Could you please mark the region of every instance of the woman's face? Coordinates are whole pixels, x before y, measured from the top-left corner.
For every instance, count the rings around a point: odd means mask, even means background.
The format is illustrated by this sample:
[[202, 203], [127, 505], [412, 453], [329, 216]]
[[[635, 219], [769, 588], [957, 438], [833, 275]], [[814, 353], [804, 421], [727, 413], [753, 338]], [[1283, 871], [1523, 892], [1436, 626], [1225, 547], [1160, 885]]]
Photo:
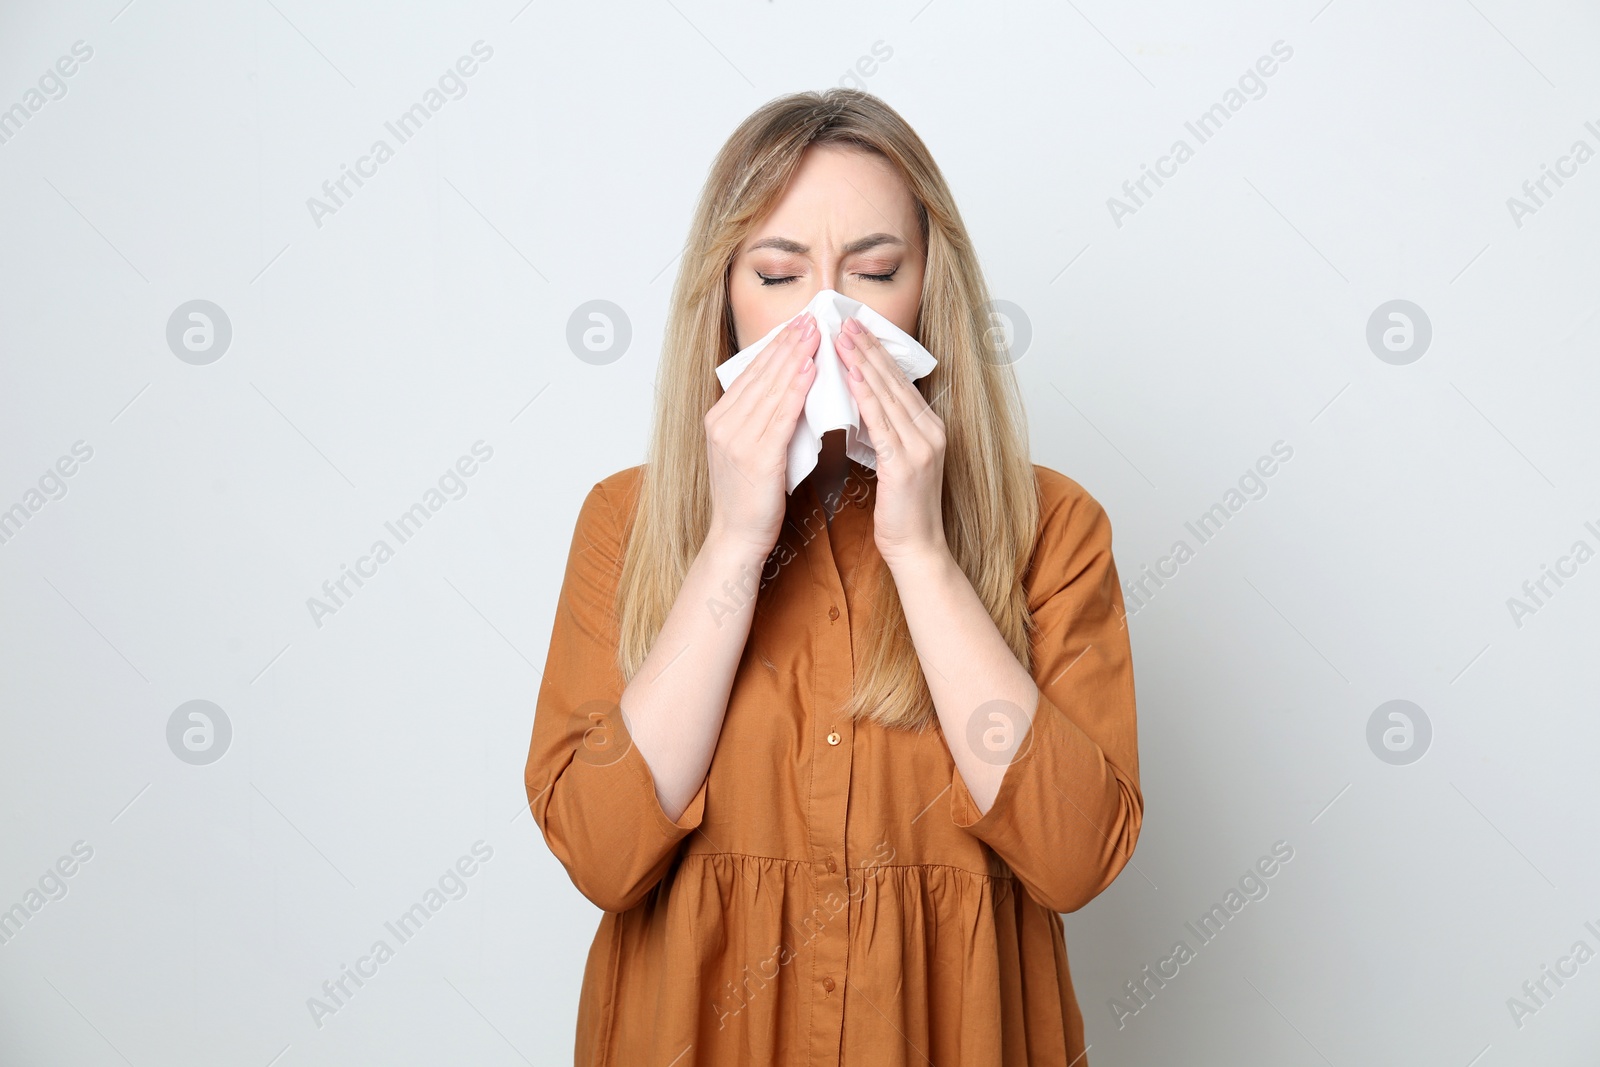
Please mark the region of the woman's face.
[[820, 290], [831, 289], [869, 306], [910, 335], [916, 331], [925, 263], [915, 202], [900, 175], [881, 157], [858, 149], [829, 145], [809, 147], [781, 200], [739, 248], [731, 267], [728, 285], [736, 335], [736, 350], [743, 349], [800, 312]]

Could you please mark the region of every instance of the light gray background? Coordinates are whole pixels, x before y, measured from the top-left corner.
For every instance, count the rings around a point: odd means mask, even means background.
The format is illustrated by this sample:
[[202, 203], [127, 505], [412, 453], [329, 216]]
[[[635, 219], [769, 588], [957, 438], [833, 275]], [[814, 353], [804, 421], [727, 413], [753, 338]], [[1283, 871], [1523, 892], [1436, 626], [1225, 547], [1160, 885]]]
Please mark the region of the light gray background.
[[[855, 80], [897, 107], [925, 138], [952, 184], [997, 296], [1021, 308], [1033, 338], [1017, 366], [1029, 396], [1035, 458], [1081, 481], [1109, 510], [1124, 578], [1155, 562], [1280, 439], [1294, 455], [1133, 619], [1146, 827], [1131, 865], [1105, 894], [1065, 922], [1093, 1064], [1591, 1064], [1600, 1030], [1600, 960], [1589, 962], [1519, 1028], [1506, 1002], [1600, 923], [1595, 703], [1600, 561], [1589, 561], [1519, 627], [1506, 602], [1600, 522], [1597, 445], [1600, 159], [1589, 161], [1519, 226], [1506, 202], [1600, 125], [1596, 5], [1472, 0], [1207, 4], [727, 3], [345, 5], [114, 0], [84, 4], [6, 3], [0, 18], [0, 108], [14, 105], [80, 39], [94, 54], [0, 149], [0, 508], [11, 508], [80, 440], [94, 453], [0, 550], [1, 909], [20, 903], [76, 841], [94, 852], [0, 952], [0, 1058], [10, 1065], [570, 1063], [578, 980], [599, 914], [571, 885], [529, 819], [520, 779], [558, 586], [579, 501], [594, 481], [642, 459], [664, 310], [692, 207], [712, 155], [743, 116], [774, 95]], [[306, 1003], [480, 839], [494, 855], [322, 1028]], [[1119, 1027], [1110, 1003], [1280, 839], [1295, 856], [1148, 1004]], [[494, 455], [336, 614], [316, 625], [306, 604], [481, 439]], [[338, 212], [316, 224], [307, 205], [480, 39], [494, 55]], [[1405, 366], [1380, 361], [1365, 341], [1368, 316], [1393, 299], [1413, 300], [1432, 322], [1432, 345]], [[1434, 729], [1423, 759], [1395, 767], [1368, 748], [1368, 717], [1393, 698], [1416, 702]], [[168, 718], [195, 698], [223, 707], [234, 733], [223, 759], [194, 767], [167, 746]], [[220, 360], [192, 366], [167, 346], [168, 317], [195, 298], [221, 306], [233, 336]], [[597, 366], [568, 347], [569, 319], [589, 300], [613, 301], [632, 327], [627, 351]], [[1280, 39], [1293, 55], [1205, 145], [1184, 130]], [[1106, 202], [1182, 136], [1196, 155], [1119, 227]]]

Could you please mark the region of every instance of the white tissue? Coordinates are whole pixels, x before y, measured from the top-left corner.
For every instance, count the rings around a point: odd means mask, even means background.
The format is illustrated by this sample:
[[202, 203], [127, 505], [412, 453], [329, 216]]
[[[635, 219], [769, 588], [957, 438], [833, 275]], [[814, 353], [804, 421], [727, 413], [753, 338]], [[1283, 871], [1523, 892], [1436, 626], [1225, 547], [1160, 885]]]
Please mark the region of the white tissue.
[[[816, 372], [787, 451], [787, 490], [789, 494], [817, 466], [824, 432], [844, 428], [847, 457], [876, 470], [876, 451], [845, 378], [848, 370], [836, 353], [834, 343], [845, 317], [853, 317], [877, 338], [908, 378], [914, 381], [930, 373], [938, 363], [920, 343], [870, 307], [828, 288], [817, 293], [804, 310], [815, 316], [820, 336], [815, 358]], [[791, 320], [787, 319], [760, 339], [719, 365], [715, 370], [725, 391]]]

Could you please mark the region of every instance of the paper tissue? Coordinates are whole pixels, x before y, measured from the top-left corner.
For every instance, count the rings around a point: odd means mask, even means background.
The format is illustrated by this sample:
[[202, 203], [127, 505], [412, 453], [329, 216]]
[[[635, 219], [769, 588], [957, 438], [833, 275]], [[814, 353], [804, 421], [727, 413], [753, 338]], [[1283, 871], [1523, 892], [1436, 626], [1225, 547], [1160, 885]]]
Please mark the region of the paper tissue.
[[[853, 317], [874, 335], [911, 381], [930, 373], [938, 363], [920, 343], [873, 309], [834, 290], [824, 288], [803, 308], [815, 316], [820, 336], [815, 358], [816, 372], [788, 447], [786, 489], [789, 494], [817, 465], [824, 432], [844, 429], [847, 457], [876, 470], [876, 452], [845, 378], [848, 370], [835, 351], [835, 340], [846, 317]], [[715, 370], [725, 391], [791, 320], [787, 318], [766, 335], [719, 365]]]

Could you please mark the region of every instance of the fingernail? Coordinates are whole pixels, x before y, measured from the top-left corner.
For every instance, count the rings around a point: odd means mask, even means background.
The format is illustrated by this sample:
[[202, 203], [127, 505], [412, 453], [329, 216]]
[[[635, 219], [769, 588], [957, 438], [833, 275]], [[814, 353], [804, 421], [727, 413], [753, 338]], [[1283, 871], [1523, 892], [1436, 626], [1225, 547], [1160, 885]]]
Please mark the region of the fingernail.
[[837, 337], [837, 341], [838, 345], [847, 350], [853, 350], [856, 343], [848, 331], [841, 331]]
[[847, 317], [845, 321], [845, 327], [849, 332], [854, 333], [862, 332], [863, 328], [859, 322], [852, 317]]

